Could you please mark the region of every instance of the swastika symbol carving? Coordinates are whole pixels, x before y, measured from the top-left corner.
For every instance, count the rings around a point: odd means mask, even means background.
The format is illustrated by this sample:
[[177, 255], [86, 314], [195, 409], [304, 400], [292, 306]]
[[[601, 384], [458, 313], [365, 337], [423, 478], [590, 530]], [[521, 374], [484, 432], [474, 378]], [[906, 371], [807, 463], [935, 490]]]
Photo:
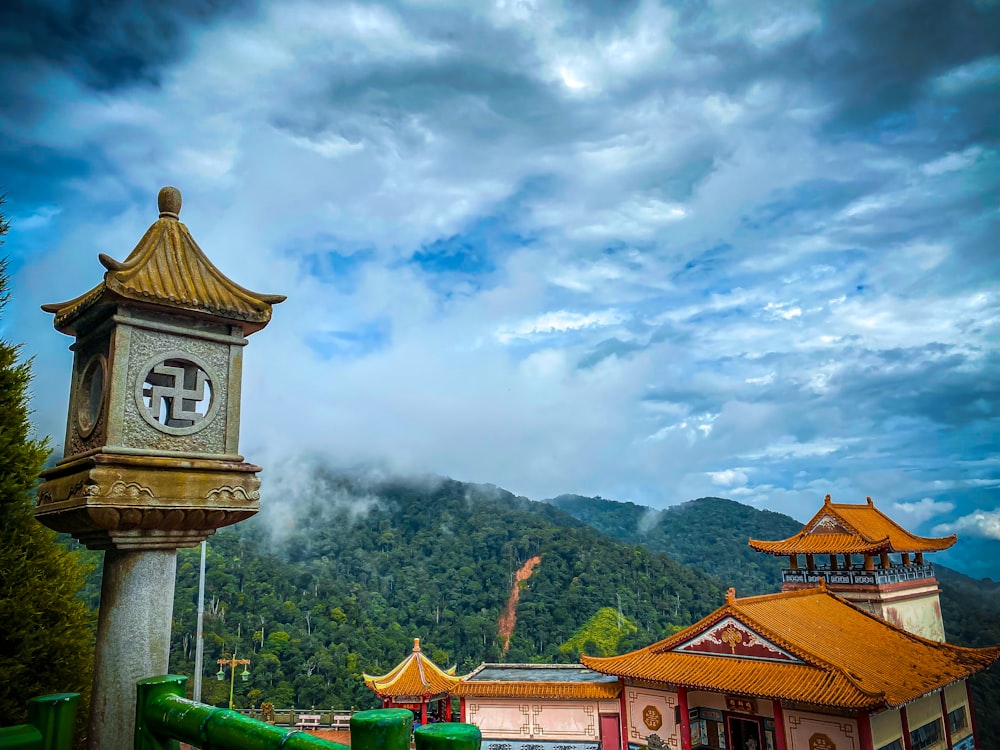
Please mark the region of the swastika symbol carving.
[[[204, 412], [197, 411], [197, 405], [205, 401], [205, 387], [209, 382], [208, 374], [192, 363], [184, 363], [190, 367], [162, 363], [154, 367], [145, 380], [151, 387], [144, 389], [144, 396], [149, 396], [152, 417], [170, 426], [180, 427], [190, 426], [204, 417]], [[159, 418], [164, 415], [159, 411], [161, 403], [167, 406], [165, 421]], [[189, 373], [194, 376], [193, 387], [185, 387], [190, 381]]]
[[146, 367], [146, 373], [137, 390], [137, 399], [142, 415], [149, 424], [170, 434], [189, 434], [207, 424], [207, 418], [213, 414], [214, 390], [213, 378], [202, 364], [186, 358], [172, 357], [155, 361]]

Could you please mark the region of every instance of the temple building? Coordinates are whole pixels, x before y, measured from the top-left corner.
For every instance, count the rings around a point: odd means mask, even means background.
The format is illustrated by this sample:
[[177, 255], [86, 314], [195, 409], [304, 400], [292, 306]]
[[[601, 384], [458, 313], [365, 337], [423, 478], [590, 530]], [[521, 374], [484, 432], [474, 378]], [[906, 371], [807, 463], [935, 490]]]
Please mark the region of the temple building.
[[478, 725], [482, 734], [484, 750], [514, 750], [510, 743], [515, 739], [541, 748], [557, 746], [561, 750], [587, 750], [601, 740], [603, 750], [619, 750], [620, 718], [619, 703], [621, 684], [616, 677], [599, 674], [578, 664], [483, 664], [456, 684], [453, 694], [460, 697], [461, 721]]
[[382, 708], [406, 708], [412, 710], [422, 726], [431, 719], [438, 721], [451, 721], [450, 703], [452, 691], [461, 678], [455, 675], [455, 666], [443, 671], [422, 653], [419, 638], [415, 638], [412, 652], [399, 665], [383, 676], [362, 675], [366, 685], [382, 699]]
[[939, 590], [932, 565], [924, 560], [925, 553], [947, 549], [955, 543], [956, 535], [942, 538], [924, 538], [909, 533], [878, 510], [869, 496], [865, 504], [833, 504], [828, 494], [821, 508], [799, 533], [782, 541], [749, 540], [752, 549], [772, 555], [788, 557], [789, 565], [783, 572], [782, 592], [793, 591], [816, 586], [822, 578], [831, 591], [903, 629], [934, 640], [945, 641], [945, 636], [938, 594]]
[[920, 637], [855, 606], [830, 591], [821, 578], [820, 587], [738, 599], [730, 588], [725, 605], [694, 625], [666, 639], [629, 654], [607, 658], [581, 657], [584, 666], [622, 679], [623, 748], [664, 745], [682, 750], [702, 747], [735, 750], [966, 750], [977, 748], [968, 677], [990, 666], [1000, 655], [1000, 646], [982, 649], [964, 648]]

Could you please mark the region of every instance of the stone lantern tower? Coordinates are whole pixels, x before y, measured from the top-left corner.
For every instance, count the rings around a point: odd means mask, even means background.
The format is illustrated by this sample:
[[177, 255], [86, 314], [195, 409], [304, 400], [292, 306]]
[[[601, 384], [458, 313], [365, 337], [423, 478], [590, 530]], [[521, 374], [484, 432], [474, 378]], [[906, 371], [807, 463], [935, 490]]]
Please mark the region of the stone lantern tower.
[[55, 329], [75, 337], [64, 459], [43, 473], [35, 516], [50, 528], [71, 534], [90, 548], [105, 551], [89, 741], [90, 749], [132, 746], [136, 679], [167, 673], [177, 548], [196, 545], [217, 529], [252, 516], [259, 510], [259, 467], [244, 461], [238, 451], [242, 354], [248, 336], [266, 326], [283, 296], [256, 294], [230, 281], [209, 261], [179, 218], [181, 194], [168, 186], [159, 192], [159, 216], [124, 262], [99, 255], [106, 272], [100, 285], [71, 301], [42, 307], [55, 315]]

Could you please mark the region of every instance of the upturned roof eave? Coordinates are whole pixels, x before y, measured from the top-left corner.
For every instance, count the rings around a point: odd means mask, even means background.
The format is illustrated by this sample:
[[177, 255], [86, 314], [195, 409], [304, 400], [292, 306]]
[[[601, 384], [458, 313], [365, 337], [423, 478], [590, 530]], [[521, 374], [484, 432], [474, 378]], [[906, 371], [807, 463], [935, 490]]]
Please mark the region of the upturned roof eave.
[[217, 268], [198, 246], [187, 227], [176, 218], [176, 213], [164, 212], [161, 203], [161, 217], [151, 225], [124, 262], [101, 253], [98, 257], [106, 269], [102, 282], [84, 294], [65, 302], [42, 305], [42, 310], [55, 315], [54, 326], [63, 333], [75, 336], [77, 323], [92, 309], [103, 304], [131, 301], [157, 309], [176, 310], [206, 318], [239, 325], [247, 335], [261, 329], [270, 321], [273, 305], [284, 301], [285, 296], [252, 292], [231, 280]]

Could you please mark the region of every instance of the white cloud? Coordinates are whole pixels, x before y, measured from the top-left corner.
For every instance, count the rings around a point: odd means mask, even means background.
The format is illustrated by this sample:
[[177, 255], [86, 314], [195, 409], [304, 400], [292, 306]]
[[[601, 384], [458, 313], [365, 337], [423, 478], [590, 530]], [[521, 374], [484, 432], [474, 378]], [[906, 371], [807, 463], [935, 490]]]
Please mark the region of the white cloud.
[[1000, 509], [989, 511], [976, 510], [951, 522], [936, 525], [933, 530], [935, 534], [949, 534], [954, 533], [971, 535], [988, 539], [1000, 540]]
[[918, 501], [912, 502], [893, 502], [890, 506], [892, 513], [904, 528], [912, 529], [929, 519], [952, 511], [955, 507], [953, 503], [946, 501], [937, 501], [929, 497], [925, 497]]
[[746, 470], [736, 469], [727, 469], [722, 471], [708, 472], [709, 477], [713, 483], [719, 486], [729, 488], [736, 488], [746, 484], [748, 481], [748, 475]]
[[502, 327], [494, 334], [499, 342], [506, 344], [518, 339], [527, 338], [540, 334], [560, 333], [575, 330], [611, 326], [624, 320], [621, 313], [614, 309], [587, 313], [580, 313], [563, 310], [547, 312], [537, 317], [506, 327]]

